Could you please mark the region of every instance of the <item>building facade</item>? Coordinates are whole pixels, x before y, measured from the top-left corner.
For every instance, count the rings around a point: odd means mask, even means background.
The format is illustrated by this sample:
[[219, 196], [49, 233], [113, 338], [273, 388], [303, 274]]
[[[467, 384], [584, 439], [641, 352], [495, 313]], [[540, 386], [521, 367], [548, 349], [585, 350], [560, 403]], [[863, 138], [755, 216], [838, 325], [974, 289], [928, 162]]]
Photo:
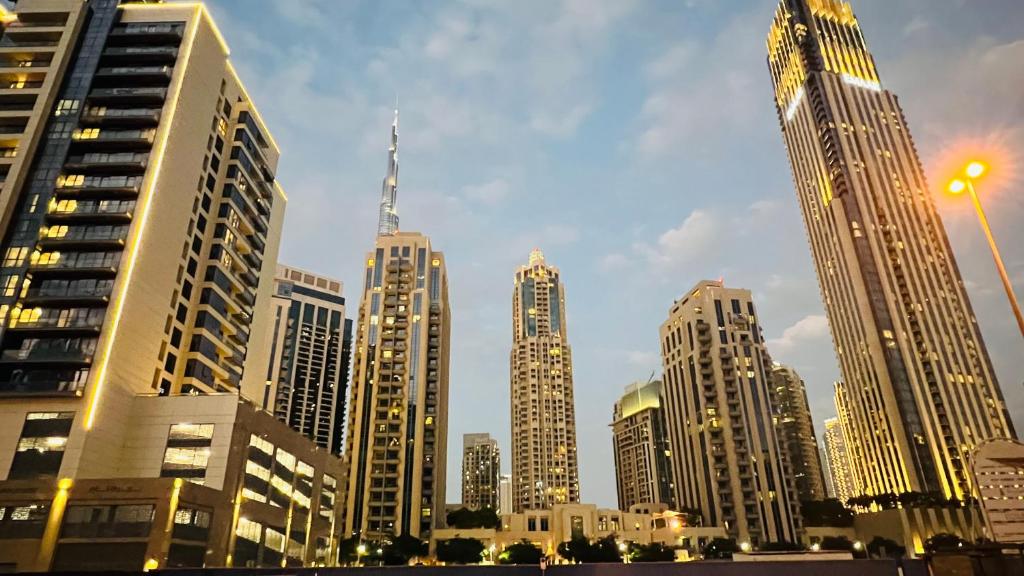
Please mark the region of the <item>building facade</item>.
[[838, 416], [825, 421], [825, 446], [828, 457], [830, 470], [836, 498], [844, 503], [852, 497], [860, 494], [856, 487], [853, 475], [853, 462], [856, 458], [863, 457], [863, 446], [850, 445], [850, 417], [846, 387], [842, 382], [836, 382], [834, 386], [834, 400]]
[[511, 393], [513, 504], [514, 511], [545, 509], [559, 503], [579, 502], [579, 481], [573, 387], [572, 356], [567, 337], [564, 288], [558, 268], [547, 264], [541, 251], [533, 250], [527, 265], [519, 267], [515, 275], [513, 299], [513, 343], [510, 357]]
[[405, 533], [426, 539], [434, 525], [444, 523], [450, 335], [450, 315], [446, 269], [443, 254], [433, 250], [427, 237], [417, 233], [402, 232], [378, 236], [375, 250], [367, 254], [364, 293], [359, 309], [350, 394], [346, 451], [351, 468], [345, 522], [346, 533], [377, 542]]
[[508, 514], [512, 513], [513, 507], [513, 487], [512, 476], [509, 474], [501, 474], [499, 478], [499, 503], [498, 512], [501, 514]]
[[667, 421], [672, 452], [677, 506], [700, 510], [705, 526], [723, 526], [731, 537], [755, 547], [767, 542], [795, 542], [799, 519], [799, 505], [794, 490], [789, 486], [783, 454], [773, 423], [769, 380], [772, 367], [749, 290], [726, 288], [721, 282], [702, 281], [673, 305], [660, 333]]
[[[111, 470], [107, 477], [20, 479], [0, 482], [0, 565], [18, 570], [129, 570], [196, 567], [268, 567], [334, 565], [341, 527], [336, 520], [341, 512], [344, 464], [338, 459], [234, 393], [204, 395], [134, 396], [128, 417], [133, 434], [107, 456]], [[32, 411], [25, 422], [23, 438], [46, 444], [59, 425], [70, 426], [68, 415]]]
[[777, 363], [772, 366], [771, 376], [772, 400], [775, 422], [780, 444], [786, 456], [790, 476], [800, 501], [819, 501], [825, 499], [826, 495], [825, 485], [816, 436], [804, 382], [793, 368]]
[[488, 508], [497, 511], [499, 507], [500, 469], [500, 454], [497, 441], [485, 433], [463, 434], [462, 482], [462, 507], [474, 510]]
[[979, 502], [985, 526], [985, 537], [996, 542], [1005, 543], [1024, 544], [1024, 444], [1011, 440], [992, 440], [980, 444], [972, 454], [971, 468], [978, 490], [975, 496]]
[[274, 278], [273, 323], [268, 333], [270, 357], [265, 390], [261, 400], [264, 408], [333, 454], [343, 454], [344, 407], [350, 364], [352, 330], [351, 321], [346, 319], [345, 302], [342, 282], [279, 264]]
[[662, 399], [662, 383], [658, 379], [647, 382], [637, 382], [627, 386], [623, 395], [613, 406], [612, 439], [619, 509], [626, 510], [637, 504], [663, 504], [675, 510], [672, 475], [671, 454]]
[[1001, 392], [943, 226], [932, 199], [898, 98], [883, 86], [850, 3], [839, 0], [784, 0], [777, 9], [768, 37], [768, 59], [780, 123], [843, 378], [849, 394], [849, 443], [862, 451], [850, 456], [856, 493], [935, 492], [960, 499], [972, 493], [966, 463], [969, 452], [982, 440], [1015, 436]]

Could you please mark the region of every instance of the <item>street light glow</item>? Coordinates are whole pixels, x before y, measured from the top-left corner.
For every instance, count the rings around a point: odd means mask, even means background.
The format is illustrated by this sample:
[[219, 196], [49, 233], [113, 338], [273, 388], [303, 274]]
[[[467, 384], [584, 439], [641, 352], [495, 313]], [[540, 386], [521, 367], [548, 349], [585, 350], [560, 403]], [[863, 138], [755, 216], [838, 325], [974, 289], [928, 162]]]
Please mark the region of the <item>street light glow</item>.
[[966, 189], [966, 185], [964, 181], [960, 179], [956, 179], [949, 183], [948, 189], [950, 193], [955, 194], [960, 194]]
[[973, 161], [967, 166], [965, 171], [968, 177], [973, 179], [978, 178], [984, 174], [987, 170], [987, 166], [983, 163], [978, 161]]

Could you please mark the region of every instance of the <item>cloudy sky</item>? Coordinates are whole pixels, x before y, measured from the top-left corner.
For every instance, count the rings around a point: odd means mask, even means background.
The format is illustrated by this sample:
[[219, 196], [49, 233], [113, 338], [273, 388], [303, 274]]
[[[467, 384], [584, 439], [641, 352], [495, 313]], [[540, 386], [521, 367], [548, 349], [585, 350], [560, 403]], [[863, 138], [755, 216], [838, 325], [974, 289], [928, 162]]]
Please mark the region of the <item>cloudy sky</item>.
[[[674, 300], [703, 278], [753, 290], [773, 357], [794, 366], [806, 380], [816, 422], [832, 416], [831, 385], [838, 373], [772, 100], [763, 44], [775, 5], [771, 0], [570, 0], [462, 1], [213, 0], [212, 5], [240, 72], [283, 151], [279, 176], [289, 196], [281, 261], [341, 278], [350, 303], [358, 302], [361, 260], [372, 244], [391, 113], [396, 97], [401, 106], [399, 206], [403, 229], [425, 232], [447, 256], [453, 314], [448, 501], [458, 501], [461, 434], [488, 431], [500, 440], [508, 471], [510, 307], [513, 270], [538, 246], [562, 270], [567, 289], [569, 339], [574, 350], [582, 499], [610, 507], [616, 503], [609, 425], [612, 405], [625, 385], [659, 370], [658, 329]], [[934, 187], [952, 156], [978, 148], [1003, 159], [984, 198], [1018, 292], [1024, 289], [1024, 163], [1024, 4], [1019, 0], [856, 0], [854, 4], [886, 86], [900, 95]], [[940, 198], [941, 210], [1016, 424], [1024, 427], [1024, 349], [972, 211], [963, 202]]]

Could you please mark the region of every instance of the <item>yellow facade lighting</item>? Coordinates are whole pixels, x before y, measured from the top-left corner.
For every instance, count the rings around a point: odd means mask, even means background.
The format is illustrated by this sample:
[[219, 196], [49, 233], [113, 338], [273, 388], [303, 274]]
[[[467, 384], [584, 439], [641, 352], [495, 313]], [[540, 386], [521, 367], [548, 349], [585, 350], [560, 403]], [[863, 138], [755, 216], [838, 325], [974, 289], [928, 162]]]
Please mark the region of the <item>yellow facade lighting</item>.
[[[110, 327], [102, 353], [97, 363], [97, 372], [88, 397], [84, 427], [88, 430], [94, 425], [101, 394], [106, 382], [110, 357], [123, 311], [128, 289], [131, 284], [132, 277], [149, 216], [151, 201], [159, 178], [167, 142], [179, 100], [182, 86], [197, 33], [200, 18], [204, 8], [202, 4], [196, 4], [181, 61], [184, 65], [173, 88], [173, 93], [169, 95], [169, 109], [166, 117], [159, 128], [159, 134], [151, 155], [156, 159], [146, 185], [139, 197], [139, 219], [126, 246], [128, 254], [126, 267], [123, 280], [112, 307], [113, 313], [111, 317]], [[124, 5], [128, 6], [144, 6], [142, 5]]]

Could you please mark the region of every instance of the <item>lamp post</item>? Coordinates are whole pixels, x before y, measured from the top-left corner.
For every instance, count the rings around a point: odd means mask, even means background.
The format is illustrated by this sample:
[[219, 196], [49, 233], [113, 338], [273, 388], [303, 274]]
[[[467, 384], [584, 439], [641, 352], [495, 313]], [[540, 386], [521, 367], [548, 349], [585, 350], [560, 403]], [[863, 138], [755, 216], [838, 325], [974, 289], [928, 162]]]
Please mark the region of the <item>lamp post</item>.
[[948, 189], [951, 194], [960, 194], [967, 190], [970, 196], [978, 216], [979, 220], [988, 242], [999, 274], [1022, 336], [1024, 338], [1024, 318], [1017, 300], [986, 216], [975, 188], [975, 180], [981, 177], [987, 170], [987, 166], [981, 162], [973, 161], [964, 170], [963, 178], [954, 179], [949, 185]]

